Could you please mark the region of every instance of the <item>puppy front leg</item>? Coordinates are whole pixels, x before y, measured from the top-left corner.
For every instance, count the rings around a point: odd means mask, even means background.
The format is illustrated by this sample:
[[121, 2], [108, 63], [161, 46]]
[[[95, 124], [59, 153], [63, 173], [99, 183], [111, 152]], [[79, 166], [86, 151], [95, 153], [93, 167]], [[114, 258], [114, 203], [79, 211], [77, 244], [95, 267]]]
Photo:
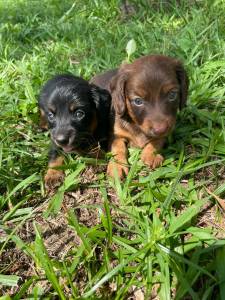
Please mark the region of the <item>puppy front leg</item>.
[[47, 189], [50, 189], [55, 187], [59, 185], [63, 179], [64, 175], [64, 173], [62, 170], [58, 170], [54, 168], [57, 167], [64, 165], [63, 164], [64, 160], [63, 156], [60, 156], [58, 152], [56, 147], [53, 144], [49, 152], [49, 158], [48, 169], [46, 174], [44, 178], [45, 185]]
[[114, 161], [110, 161], [107, 168], [107, 174], [112, 177], [115, 177], [115, 175], [117, 172], [120, 179], [121, 179], [125, 176], [123, 175], [127, 175], [129, 170], [127, 166], [128, 163], [127, 158], [127, 148], [126, 141], [124, 138], [120, 138], [116, 137], [112, 142], [111, 147], [111, 151], [114, 156]]
[[145, 165], [146, 165], [152, 169], [154, 169], [162, 165], [164, 158], [161, 154], [158, 154], [158, 151], [162, 148], [165, 141], [164, 139], [162, 139], [158, 140], [152, 141], [145, 146], [143, 150], [141, 155], [141, 159]]

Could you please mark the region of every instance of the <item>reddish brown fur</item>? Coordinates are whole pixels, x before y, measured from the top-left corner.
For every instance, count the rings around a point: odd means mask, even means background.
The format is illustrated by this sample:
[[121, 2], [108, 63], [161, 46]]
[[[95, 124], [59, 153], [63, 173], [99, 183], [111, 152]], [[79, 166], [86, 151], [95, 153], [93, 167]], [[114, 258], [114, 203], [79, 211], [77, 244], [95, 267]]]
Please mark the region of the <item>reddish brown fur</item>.
[[[127, 164], [127, 144], [143, 149], [141, 157], [142, 161], [152, 169], [162, 164], [164, 158], [158, 152], [162, 147], [166, 138], [175, 125], [176, 119], [176, 111], [184, 106], [186, 102], [188, 90], [188, 80], [187, 75], [180, 61], [166, 56], [158, 55], [150, 55], [139, 58], [131, 64], [124, 64], [118, 70], [110, 71], [104, 74], [95, 77], [92, 82], [104, 88], [108, 88], [111, 92], [113, 105], [115, 112], [115, 118], [110, 148], [115, 157], [116, 162], [110, 162], [108, 166], [108, 174], [113, 177], [115, 166], [120, 177], [128, 173]], [[136, 106], [134, 99], [141, 98], [144, 102], [144, 106]], [[171, 93], [177, 94], [176, 100], [170, 100]]]
[[51, 188], [53, 186], [57, 185], [58, 182], [59, 184], [64, 176], [64, 172], [62, 170], [58, 170], [54, 168], [59, 167], [63, 165], [64, 159], [62, 156], [59, 156], [57, 157], [51, 161], [50, 161], [48, 165], [48, 169], [44, 179], [45, 183], [47, 188]]
[[41, 109], [40, 110], [40, 128], [46, 130], [48, 129], [48, 126], [44, 111]]

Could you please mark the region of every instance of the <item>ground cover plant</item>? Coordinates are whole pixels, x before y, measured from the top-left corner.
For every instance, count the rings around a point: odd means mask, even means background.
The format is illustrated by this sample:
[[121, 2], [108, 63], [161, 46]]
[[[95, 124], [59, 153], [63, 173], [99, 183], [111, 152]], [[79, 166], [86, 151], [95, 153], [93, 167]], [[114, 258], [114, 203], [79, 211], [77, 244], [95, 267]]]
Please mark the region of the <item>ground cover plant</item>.
[[[225, 163], [225, 30], [225, 5], [223, 0], [208, 1], [89, 1], [33, 1], [0, 1], [0, 116], [0, 278], [0, 299], [46, 298], [51, 299], [225, 299], [225, 224], [224, 219]], [[66, 177], [63, 185], [50, 195], [46, 194], [43, 183], [43, 176], [46, 169], [49, 140], [48, 133], [41, 131], [38, 126], [37, 96], [41, 87], [46, 80], [56, 73], [70, 72], [88, 79], [94, 74], [119, 65], [125, 59], [131, 60], [148, 53], [160, 53], [180, 58], [184, 63], [190, 76], [190, 88], [188, 105], [179, 115], [176, 129], [169, 139], [164, 152], [166, 159], [163, 166], [154, 171], [149, 171], [139, 160], [139, 149], [130, 149], [131, 168], [128, 176], [124, 182], [110, 180], [105, 174], [107, 159], [98, 161], [73, 155], [67, 156], [65, 167]], [[133, 43], [126, 49], [127, 43], [133, 39], [137, 48], [131, 53]]]

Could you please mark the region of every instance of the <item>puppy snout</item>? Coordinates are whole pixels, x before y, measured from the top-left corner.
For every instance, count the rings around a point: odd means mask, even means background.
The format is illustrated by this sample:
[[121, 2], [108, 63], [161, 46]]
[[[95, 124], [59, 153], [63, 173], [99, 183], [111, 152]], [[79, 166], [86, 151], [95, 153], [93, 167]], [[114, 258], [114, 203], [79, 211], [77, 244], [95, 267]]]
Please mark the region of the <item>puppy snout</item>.
[[63, 146], [68, 144], [69, 142], [69, 136], [64, 135], [62, 134], [58, 134], [55, 138], [55, 140], [58, 144]]
[[70, 145], [73, 142], [75, 134], [75, 130], [72, 128], [67, 129], [63, 128], [59, 128], [61, 129], [56, 130], [58, 129], [52, 131], [52, 136], [54, 140], [58, 145], [63, 147], [64, 146]]
[[168, 130], [169, 128], [167, 123], [158, 123], [160, 124], [156, 124], [152, 127], [152, 131], [154, 135], [161, 135], [165, 134]]

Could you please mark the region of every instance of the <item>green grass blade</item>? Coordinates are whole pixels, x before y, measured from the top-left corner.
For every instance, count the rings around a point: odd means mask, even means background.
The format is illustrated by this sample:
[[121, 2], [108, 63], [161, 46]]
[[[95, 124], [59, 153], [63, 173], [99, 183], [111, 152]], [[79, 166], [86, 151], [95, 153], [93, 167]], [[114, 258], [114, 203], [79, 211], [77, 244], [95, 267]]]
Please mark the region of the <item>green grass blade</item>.
[[18, 282], [20, 278], [21, 277], [14, 275], [6, 275], [0, 274], [0, 284], [8, 286], [17, 286]]
[[110, 209], [108, 200], [107, 195], [106, 189], [105, 189], [101, 187], [100, 189], [104, 199], [104, 207], [106, 215], [107, 225], [107, 230], [108, 244], [110, 245], [112, 242], [112, 227], [113, 229], [112, 221], [110, 213]]
[[225, 247], [221, 247], [221, 248], [217, 250], [216, 257], [216, 269], [219, 279], [219, 284], [220, 296], [222, 300], [225, 294]]
[[17, 185], [16, 186], [6, 197], [5, 200], [4, 199], [2, 203], [0, 203], [0, 208], [3, 207], [4, 204], [17, 192], [22, 189], [24, 189], [31, 184], [39, 180], [39, 176], [36, 174], [32, 174], [32, 175], [23, 180]]
[[172, 202], [172, 198], [178, 184], [183, 175], [182, 172], [179, 172], [176, 177], [169, 193], [164, 202], [162, 208], [163, 206], [163, 212], [165, 213], [166, 210], [168, 210]]
[[23, 297], [27, 292], [29, 287], [37, 280], [38, 280], [38, 277], [36, 276], [34, 276], [32, 277], [24, 283], [22, 285], [20, 288], [19, 292], [13, 297], [13, 300], [18, 300], [22, 299], [22, 295]]
[[190, 294], [193, 300], [199, 300], [199, 298], [192, 288], [187, 279], [186, 280], [186, 275], [184, 271], [180, 268], [179, 263], [175, 260], [172, 259], [171, 261], [173, 266], [173, 269], [178, 279], [178, 286], [175, 299], [178, 300], [183, 300], [187, 292]]
[[205, 203], [205, 201], [204, 200], [200, 201], [200, 199], [198, 202], [194, 204], [189, 207], [180, 215], [172, 220], [169, 228], [170, 235], [171, 234], [182, 228], [184, 225], [191, 221], [191, 219], [199, 213], [200, 209]]
[[159, 295], [161, 300], [162, 299], [169, 300], [171, 299], [170, 294], [170, 282], [169, 269], [169, 265], [167, 259], [165, 259], [159, 252], [156, 257], [157, 257], [157, 262], [159, 263], [160, 269], [160, 282], [161, 280]]
[[76, 231], [76, 232], [81, 239], [85, 248], [85, 249], [89, 255], [92, 251], [92, 247], [90, 243], [88, 238], [85, 235], [82, 228], [81, 228], [79, 224], [76, 216], [72, 210], [71, 209], [68, 213], [68, 217], [69, 223]]
[[80, 177], [78, 177], [80, 173], [84, 170], [85, 166], [85, 164], [79, 164], [74, 172], [73, 172], [67, 176], [65, 178], [63, 185], [59, 187], [58, 191], [57, 192], [51, 199], [49, 203], [48, 208], [44, 213], [44, 217], [48, 218], [51, 215], [56, 215], [59, 211], [61, 207], [62, 202], [64, 197], [64, 193], [72, 186], [75, 187], [80, 181]]
[[35, 233], [36, 232], [35, 246], [34, 251], [37, 258], [42, 268], [44, 269], [46, 276], [51, 283], [53, 287], [57, 293], [60, 299], [65, 300], [66, 300], [66, 298], [61, 287], [59, 283], [59, 281], [55, 273], [54, 267], [49, 257], [45, 247], [40, 233], [37, 227], [34, 222]]
[[146, 252], [149, 248], [149, 244], [142, 248], [142, 249], [138, 251], [134, 254], [130, 255], [130, 257], [126, 259], [121, 263], [118, 265], [111, 271], [107, 274], [98, 282], [87, 292], [83, 295], [84, 298], [88, 298], [89, 297], [101, 286], [111, 278], [115, 275], [130, 262], [133, 260], [134, 260], [142, 254]]
[[190, 260], [187, 259], [183, 256], [178, 253], [174, 252], [176, 251], [171, 250], [164, 246], [158, 243], [157, 244], [158, 248], [164, 252], [165, 254], [170, 256], [175, 259], [179, 260], [179, 261], [184, 263], [185, 264], [189, 265], [193, 267], [197, 270], [199, 270], [199, 271], [213, 279], [215, 282], [216, 280], [216, 278], [210, 273], [203, 268], [198, 265], [194, 263]]

